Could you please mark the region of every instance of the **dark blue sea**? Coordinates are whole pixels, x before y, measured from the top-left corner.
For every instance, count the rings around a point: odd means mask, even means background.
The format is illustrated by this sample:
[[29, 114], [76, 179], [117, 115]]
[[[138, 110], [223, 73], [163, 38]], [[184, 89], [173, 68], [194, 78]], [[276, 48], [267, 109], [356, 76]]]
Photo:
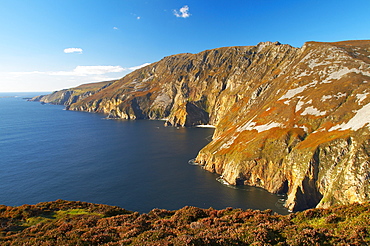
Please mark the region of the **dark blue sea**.
[[104, 115], [64, 110], [64, 106], [59, 106], [27, 101], [23, 98], [37, 95], [41, 93], [0, 93], [0, 204], [16, 206], [60, 199], [98, 203], [119, 206], [133, 211], [147, 212], [154, 208], [160, 208], [172, 210], [181, 208], [187, 205], [208, 208], [222, 209], [227, 207], [260, 209], [261, 210], [270, 209], [282, 214], [289, 213], [282, 206], [283, 198], [269, 193], [259, 188], [247, 187], [229, 187], [217, 181], [218, 175], [208, 172], [197, 166], [189, 165], [188, 161], [196, 156], [199, 150], [209, 142], [214, 129], [165, 127], [162, 121], [140, 120], [136, 121], [114, 120], [105, 120]]

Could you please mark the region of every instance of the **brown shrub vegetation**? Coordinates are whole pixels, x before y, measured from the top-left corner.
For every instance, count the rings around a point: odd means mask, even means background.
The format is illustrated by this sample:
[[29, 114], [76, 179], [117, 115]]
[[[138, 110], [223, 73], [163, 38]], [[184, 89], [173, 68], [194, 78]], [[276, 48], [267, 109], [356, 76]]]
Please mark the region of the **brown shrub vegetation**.
[[58, 200], [54, 202], [47, 202], [34, 205], [25, 205], [17, 207], [0, 206], [0, 245], [368, 245], [370, 241], [370, 226], [368, 222], [370, 218], [370, 203], [345, 206], [338, 206], [327, 209], [312, 209], [295, 213], [285, 216], [274, 213], [270, 210], [263, 211], [245, 210], [228, 208], [221, 210], [196, 208], [188, 206], [175, 211], [170, 211], [162, 209], [154, 209], [146, 214], [131, 212], [118, 207], [80, 202]]

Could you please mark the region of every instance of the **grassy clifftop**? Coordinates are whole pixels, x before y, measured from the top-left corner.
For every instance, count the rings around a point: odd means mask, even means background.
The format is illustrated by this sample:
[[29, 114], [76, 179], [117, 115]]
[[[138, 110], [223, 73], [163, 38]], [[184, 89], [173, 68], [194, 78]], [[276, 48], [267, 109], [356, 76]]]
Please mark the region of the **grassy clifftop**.
[[194, 207], [187, 207], [174, 211], [155, 209], [146, 214], [141, 214], [116, 207], [106, 205], [58, 200], [54, 202], [47, 202], [34, 205], [25, 205], [18, 207], [0, 206], [0, 245], [368, 245], [370, 241], [370, 226], [368, 222], [370, 218], [370, 203], [348, 205], [350, 206], [335, 206], [328, 209], [312, 209], [284, 216], [275, 214], [270, 210], [263, 211], [245, 210], [228, 208], [223, 210], [207, 209], [202, 209]]

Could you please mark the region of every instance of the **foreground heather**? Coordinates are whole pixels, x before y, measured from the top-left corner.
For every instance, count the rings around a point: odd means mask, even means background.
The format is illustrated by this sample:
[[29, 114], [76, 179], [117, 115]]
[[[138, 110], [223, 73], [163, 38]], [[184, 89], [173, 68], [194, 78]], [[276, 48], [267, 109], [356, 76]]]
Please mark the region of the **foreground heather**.
[[370, 243], [370, 226], [368, 222], [370, 218], [370, 203], [345, 206], [337, 206], [327, 209], [312, 209], [295, 213], [285, 216], [274, 213], [270, 210], [263, 211], [245, 210], [228, 208], [221, 210], [187, 207], [174, 211], [155, 209], [146, 214], [141, 214], [116, 207], [106, 205], [58, 200], [54, 202], [46, 202], [33, 205], [25, 205], [18, 207], [0, 206], [0, 245], [7, 245], [251, 245], [364, 245]]

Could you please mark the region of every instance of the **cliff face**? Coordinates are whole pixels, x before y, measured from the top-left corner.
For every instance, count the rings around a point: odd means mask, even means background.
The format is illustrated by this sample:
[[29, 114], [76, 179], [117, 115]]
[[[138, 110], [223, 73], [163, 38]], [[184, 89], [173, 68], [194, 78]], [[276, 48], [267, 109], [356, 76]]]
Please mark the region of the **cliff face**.
[[218, 173], [230, 184], [243, 184], [261, 187], [273, 193], [288, 193], [286, 205], [290, 210], [299, 210], [315, 206], [326, 207], [335, 204], [344, 204], [369, 201], [370, 175], [370, 133], [369, 129], [370, 117], [370, 41], [347, 41], [334, 43], [309, 42], [300, 48], [268, 42], [248, 47], [235, 47], [214, 49], [195, 54], [183, 54], [171, 56], [134, 72], [93, 94], [67, 106], [71, 110], [106, 113], [112, 118], [137, 119], [166, 119], [168, 124], [186, 126], [202, 124], [211, 124], [216, 126], [212, 142], [202, 149], [196, 158], [196, 162], [207, 170]]
[[255, 84], [267, 79], [271, 80], [276, 75], [274, 71], [279, 64], [289, 62], [299, 50], [287, 45], [275, 45], [271, 43], [265, 43], [255, 47], [239, 47], [223, 48], [205, 51], [198, 54], [183, 54], [167, 57], [158, 62], [129, 74], [113, 85], [91, 97], [86, 98], [70, 106], [68, 109], [105, 113], [113, 117], [129, 119], [145, 118], [154, 119], [161, 119], [166, 118], [169, 124], [175, 125], [188, 126], [199, 124], [217, 124], [233, 105], [245, 97], [246, 90], [249, 91]]
[[[200, 152], [196, 160], [206, 169], [221, 174], [225, 180], [233, 184], [246, 184], [262, 187], [271, 192], [288, 192], [288, 199], [285, 205], [292, 210], [299, 210], [314, 206], [325, 207], [338, 203], [346, 204], [356, 202], [363, 202], [369, 200], [370, 174], [369, 142], [370, 102], [368, 95], [370, 91], [368, 82], [370, 74], [369, 61], [370, 42], [318, 43], [311, 42], [306, 44], [295, 53], [295, 57], [278, 65], [275, 76], [259, 79], [259, 82], [253, 81], [249, 90], [244, 90], [243, 101], [233, 104], [228, 114], [218, 121], [213, 141]], [[268, 67], [273, 62], [269, 61], [262, 67]]]

